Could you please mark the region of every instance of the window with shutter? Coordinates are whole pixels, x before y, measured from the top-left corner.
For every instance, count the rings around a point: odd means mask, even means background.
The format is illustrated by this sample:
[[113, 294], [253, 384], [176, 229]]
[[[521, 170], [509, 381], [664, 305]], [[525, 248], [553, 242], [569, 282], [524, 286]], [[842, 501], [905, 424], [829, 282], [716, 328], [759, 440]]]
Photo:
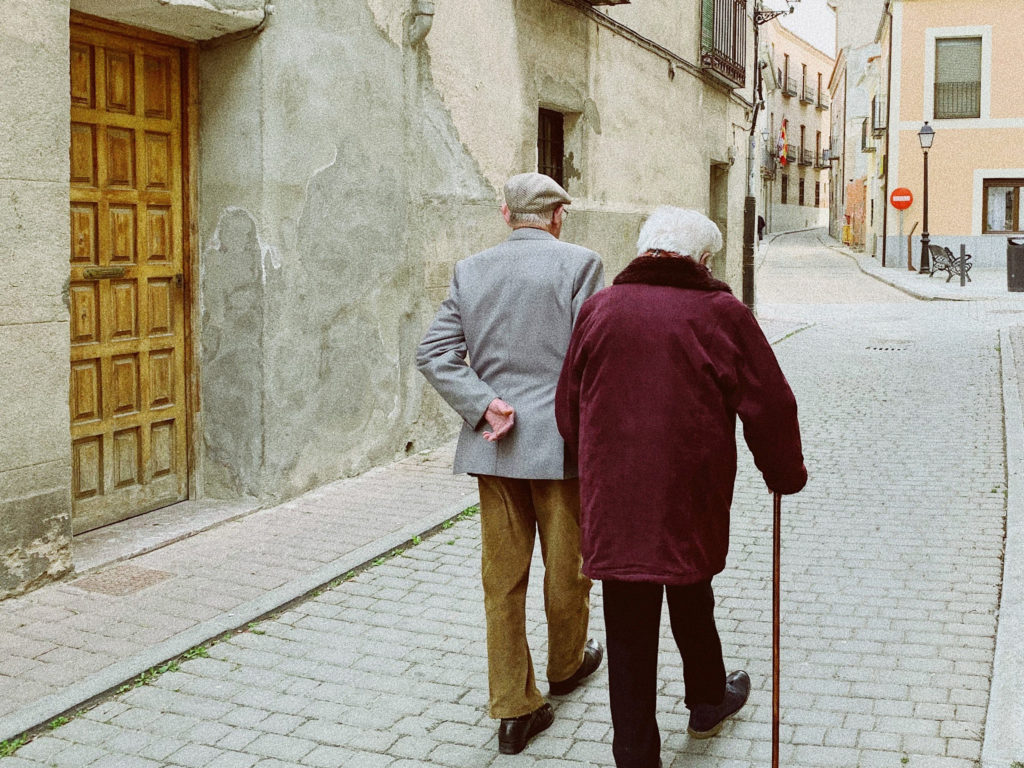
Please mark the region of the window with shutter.
[[980, 37], [936, 39], [935, 48], [934, 115], [936, 119], [979, 118], [981, 113], [982, 41]]

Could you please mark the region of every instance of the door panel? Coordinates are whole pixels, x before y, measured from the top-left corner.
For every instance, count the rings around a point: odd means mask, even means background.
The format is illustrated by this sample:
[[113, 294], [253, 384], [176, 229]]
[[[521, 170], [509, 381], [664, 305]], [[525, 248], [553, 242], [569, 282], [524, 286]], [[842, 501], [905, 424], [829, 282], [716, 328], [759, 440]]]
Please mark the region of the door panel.
[[70, 412], [71, 416], [73, 527], [76, 534], [185, 499], [188, 485], [185, 397], [184, 221], [182, 49], [73, 22], [71, 26], [70, 68], [71, 110], [70, 176], [71, 180], [70, 324], [71, 344]]

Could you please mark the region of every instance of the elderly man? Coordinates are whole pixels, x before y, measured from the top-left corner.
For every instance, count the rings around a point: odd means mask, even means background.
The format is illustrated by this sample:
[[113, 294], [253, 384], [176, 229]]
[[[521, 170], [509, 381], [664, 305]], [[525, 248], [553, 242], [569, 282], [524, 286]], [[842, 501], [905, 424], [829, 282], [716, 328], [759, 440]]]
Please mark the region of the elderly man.
[[750, 311], [706, 267], [711, 254], [722, 246], [722, 237], [714, 223], [697, 212], [662, 206], [652, 214], [642, 228], [637, 248], [640, 255], [615, 278], [614, 284], [584, 304], [557, 387], [556, 413], [561, 434], [578, 454], [581, 480], [584, 573], [602, 581], [608, 650], [614, 761], [619, 768], [655, 768], [660, 765], [660, 739], [656, 718], [658, 639], [663, 594], [667, 597], [672, 632], [682, 658], [690, 736], [709, 738], [746, 702], [751, 683], [745, 671], [726, 674], [713, 612], [712, 577], [724, 569], [728, 547], [730, 507], [736, 470], [735, 418], [742, 419], [745, 439], [770, 490], [795, 494], [806, 482], [795, 399], [769, 345]]
[[519, 754], [531, 737], [550, 726], [554, 713], [536, 687], [525, 622], [525, 599], [535, 536], [539, 532], [545, 568], [544, 601], [548, 627], [547, 675], [551, 695], [569, 694], [600, 665], [604, 649], [588, 637], [590, 581], [581, 572], [578, 483], [574, 461], [567, 455], [553, 416], [555, 388], [574, 322], [584, 301], [603, 286], [603, 269], [597, 253], [558, 241], [570, 196], [552, 178], [535, 172], [513, 176], [505, 185], [502, 213], [512, 232], [505, 242], [457, 263], [448, 296], [417, 350], [417, 367], [464, 421], [456, 452], [454, 470], [477, 476], [481, 499], [482, 577], [485, 601], [491, 718], [499, 719], [499, 752]]

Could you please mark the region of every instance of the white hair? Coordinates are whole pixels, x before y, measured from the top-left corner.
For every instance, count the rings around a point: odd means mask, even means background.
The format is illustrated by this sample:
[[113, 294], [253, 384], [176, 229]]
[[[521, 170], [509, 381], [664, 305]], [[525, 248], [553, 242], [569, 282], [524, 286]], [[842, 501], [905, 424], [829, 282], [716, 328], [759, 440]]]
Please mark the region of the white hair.
[[637, 244], [638, 255], [653, 250], [677, 253], [697, 259], [705, 252], [713, 253], [721, 249], [723, 242], [721, 232], [715, 223], [699, 212], [671, 206], [661, 206], [653, 211], [641, 228]]
[[535, 226], [546, 227], [550, 225], [554, 210], [553, 208], [545, 214], [541, 213], [509, 212], [509, 225], [514, 227], [517, 226]]

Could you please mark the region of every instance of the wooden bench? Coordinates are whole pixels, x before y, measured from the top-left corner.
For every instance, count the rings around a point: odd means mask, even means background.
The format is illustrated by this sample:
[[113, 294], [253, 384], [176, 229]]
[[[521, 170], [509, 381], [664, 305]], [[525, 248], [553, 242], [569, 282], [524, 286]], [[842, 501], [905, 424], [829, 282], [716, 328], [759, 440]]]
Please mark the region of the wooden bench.
[[[929, 277], [940, 271], [947, 271], [947, 275], [947, 284], [953, 276], [961, 277], [961, 266], [960, 257], [955, 255], [946, 247], [933, 244], [929, 244], [929, 250], [931, 261], [931, 267], [929, 273]], [[971, 282], [969, 273], [972, 267], [971, 254], [965, 254], [963, 270], [966, 281]]]

